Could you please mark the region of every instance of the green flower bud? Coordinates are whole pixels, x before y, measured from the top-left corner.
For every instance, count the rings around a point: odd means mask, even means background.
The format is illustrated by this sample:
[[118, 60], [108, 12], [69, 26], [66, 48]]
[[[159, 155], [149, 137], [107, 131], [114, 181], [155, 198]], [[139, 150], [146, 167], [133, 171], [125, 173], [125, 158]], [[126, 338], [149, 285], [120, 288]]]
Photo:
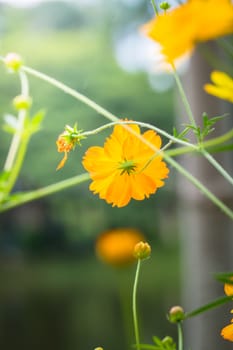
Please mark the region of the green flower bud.
[[22, 60], [21, 56], [16, 53], [8, 53], [5, 57], [4, 61], [7, 68], [12, 72], [17, 72], [21, 67], [23, 63]]
[[32, 101], [30, 97], [28, 96], [23, 95], [19, 95], [14, 98], [13, 103], [14, 107], [18, 110], [25, 109], [23, 110], [28, 110], [30, 107], [32, 103]]
[[161, 2], [159, 6], [160, 6], [161, 9], [165, 11], [169, 9], [171, 6], [167, 1], [162, 1], [164, 2]]
[[167, 336], [162, 339], [162, 343], [166, 346], [170, 348], [171, 346], [175, 346], [173, 345], [175, 344], [173, 339], [171, 338], [173, 337]]
[[168, 317], [170, 322], [173, 323], [177, 323], [183, 320], [185, 315], [183, 308], [180, 306], [174, 306], [170, 309]]
[[134, 248], [134, 256], [137, 260], [138, 259], [142, 260], [147, 258], [150, 257], [151, 253], [151, 248], [149, 244], [141, 241], [142, 242], [137, 243]]

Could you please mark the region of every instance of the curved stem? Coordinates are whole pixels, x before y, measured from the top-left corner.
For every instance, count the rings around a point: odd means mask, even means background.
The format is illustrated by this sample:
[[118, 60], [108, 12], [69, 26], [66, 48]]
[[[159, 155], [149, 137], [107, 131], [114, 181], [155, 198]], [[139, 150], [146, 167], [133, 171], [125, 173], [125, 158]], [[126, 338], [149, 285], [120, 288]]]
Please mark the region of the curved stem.
[[111, 127], [112, 126], [122, 124], [120, 125], [134, 124], [153, 130], [169, 139], [174, 142], [182, 145], [187, 146], [194, 150], [198, 150], [199, 146], [193, 144], [186, 141], [184, 141], [171, 135], [165, 131], [148, 123], [133, 120], [131, 121], [125, 121], [119, 120], [116, 122], [112, 122], [104, 125], [93, 130], [82, 133], [81, 136], [88, 136], [96, 134], [102, 131], [107, 128]]
[[115, 122], [119, 120], [119, 118], [114, 115], [93, 101], [84, 95], [55, 79], [33, 69], [25, 66], [23, 66], [22, 69], [29, 74], [36, 77], [48, 82], [54, 86], [55, 86], [64, 92], [72, 96], [87, 105], [98, 113], [104, 116], [108, 119]]
[[20, 194], [15, 195], [15, 198], [13, 195], [10, 200], [6, 202], [1, 204], [0, 208], [0, 212], [3, 212], [7, 210], [15, 207], [22, 204], [47, 196], [57, 192], [79, 184], [84, 182], [90, 179], [89, 173], [85, 173], [59, 182], [36, 190]]
[[136, 349], [139, 350], [140, 350], [140, 342], [139, 331], [137, 313], [137, 307], [136, 303], [137, 295], [137, 287], [138, 283], [141, 260], [139, 259], [138, 258], [136, 272], [134, 281], [133, 292], [133, 301], [132, 305], [133, 317], [134, 328], [136, 344]]

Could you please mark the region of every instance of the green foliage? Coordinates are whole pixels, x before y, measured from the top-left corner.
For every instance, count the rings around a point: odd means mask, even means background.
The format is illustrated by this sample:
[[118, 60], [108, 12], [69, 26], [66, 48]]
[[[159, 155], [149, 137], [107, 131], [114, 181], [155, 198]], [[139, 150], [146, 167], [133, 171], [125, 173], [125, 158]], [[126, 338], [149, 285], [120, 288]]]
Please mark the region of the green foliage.
[[176, 345], [174, 341], [170, 336], [166, 336], [165, 338], [161, 339], [159, 337], [155, 336], [152, 337], [154, 344], [154, 345], [145, 344], [141, 344], [140, 347], [141, 349], [150, 350], [175, 350], [177, 349]]
[[217, 122], [227, 116], [225, 114], [221, 116], [218, 116], [210, 118], [208, 116], [206, 113], [203, 113], [202, 117], [203, 125], [202, 127], [196, 127], [190, 124], [186, 125], [186, 132], [191, 129], [196, 136], [199, 142], [202, 143], [207, 136], [215, 130], [215, 128], [213, 127]]

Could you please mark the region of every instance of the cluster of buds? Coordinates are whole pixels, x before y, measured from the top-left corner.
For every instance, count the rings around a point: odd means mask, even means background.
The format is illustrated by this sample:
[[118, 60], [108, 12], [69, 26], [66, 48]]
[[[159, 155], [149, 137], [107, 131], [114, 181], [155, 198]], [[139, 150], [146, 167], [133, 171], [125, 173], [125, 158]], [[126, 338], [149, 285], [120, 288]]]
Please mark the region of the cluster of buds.
[[56, 169], [57, 170], [61, 169], [65, 164], [66, 161], [68, 157], [68, 153], [75, 148], [76, 144], [81, 145], [80, 141], [86, 137], [82, 134], [82, 130], [78, 130], [77, 128], [77, 124], [75, 124], [73, 128], [68, 125], [65, 126], [65, 131], [61, 134], [59, 136], [56, 142], [58, 152], [64, 152], [64, 156], [60, 163], [58, 165]]

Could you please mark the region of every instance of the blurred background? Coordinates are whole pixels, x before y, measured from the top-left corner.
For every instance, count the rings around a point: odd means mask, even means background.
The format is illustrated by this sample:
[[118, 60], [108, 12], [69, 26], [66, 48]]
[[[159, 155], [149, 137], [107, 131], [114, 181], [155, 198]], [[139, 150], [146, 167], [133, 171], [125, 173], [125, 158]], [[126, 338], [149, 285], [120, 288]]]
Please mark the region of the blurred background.
[[[166, 320], [166, 314], [173, 304], [182, 304], [189, 311], [212, 298], [223, 294], [222, 287], [214, 278], [214, 273], [232, 269], [232, 223], [227, 219], [182, 178], [177, 181], [175, 172], [171, 170], [166, 186], [148, 200], [141, 202], [133, 201], [123, 209], [113, 208], [89, 192], [87, 182], [81, 185], [1, 214], [0, 229], [0, 346], [6, 350], [21, 349], [93, 349], [98, 346], [111, 350], [128, 349], [134, 341], [131, 316], [131, 297], [135, 265], [123, 268], [115, 268], [100, 261], [95, 255], [95, 242], [101, 233], [114, 228], [133, 228], [139, 230], [152, 247], [152, 257], [143, 266], [138, 295], [141, 333], [143, 342], [151, 343], [153, 334], [160, 337], [168, 335], [176, 337], [176, 329]], [[185, 118], [171, 75], [160, 70], [160, 66], [156, 59], [156, 46], [139, 32], [139, 27], [154, 15], [150, 0], [95, 0], [23, 2], [19, 1], [0, 1], [0, 55], [15, 51], [23, 57], [25, 64], [58, 79], [92, 99], [119, 117], [128, 118], [153, 124], [171, 134], [174, 124], [180, 126]], [[105, 119], [84, 105], [44, 82], [29, 77], [31, 95], [33, 99], [33, 113], [45, 108], [46, 117], [43, 123], [43, 129], [32, 138], [22, 171], [16, 187], [17, 192], [41, 187], [76, 175], [83, 172], [81, 160], [86, 149], [91, 145], [102, 145], [108, 131], [84, 140], [81, 147], [71, 153], [65, 167], [56, 173], [56, 167], [63, 156], [56, 151], [56, 140], [66, 124], [73, 126], [76, 121], [79, 127], [86, 131], [104, 124]], [[199, 51], [192, 59], [191, 63], [186, 62], [180, 69], [192, 105], [197, 117], [204, 111], [216, 114], [231, 111], [231, 106], [212, 97], [205, 96], [201, 86], [209, 80], [209, 73], [212, 68]], [[220, 330], [229, 320], [229, 314], [222, 309], [216, 314], [210, 313], [210, 319], [204, 324], [199, 317], [194, 327], [191, 323], [187, 330], [193, 350], [230, 349], [231, 344], [222, 340], [219, 335]], [[191, 162], [189, 157], [182, 160], [201, 180], [205, 180], [228, 205], [232, 206], [232, 192], [220, 177], [196, 157]], [[4, 114], [15, 113], [10, 102], [21, 91], [16, 76], [6, 72], [2, 64], [0, 70], [0, 114], [2, 122]], [[0, 132], [0, 161], [2, 167], [10, 142], [10, 135]], [[232, 158], [224, 156], [223, 161], [228, 170], [232, 172]], [[229, 117], [227, 121], [221, 123], [221, 133], [233, 125]], [[219, 48], [211, 47], [215, 54]], [[212, 323], [211, 319], [217, 319], [219, 323]], [[213, 345], [209, 336], [213, 333]]]

